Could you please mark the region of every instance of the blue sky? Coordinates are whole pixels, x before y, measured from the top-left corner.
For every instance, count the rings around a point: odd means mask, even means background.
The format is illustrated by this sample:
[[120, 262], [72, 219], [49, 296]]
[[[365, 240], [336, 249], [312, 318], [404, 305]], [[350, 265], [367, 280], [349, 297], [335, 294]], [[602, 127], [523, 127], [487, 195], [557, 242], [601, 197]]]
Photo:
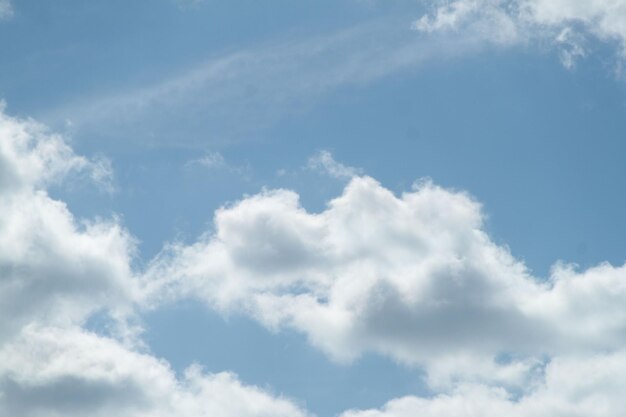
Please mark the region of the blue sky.
[[404, 1], [400, 0], [271, 1], [170, 0], [122, 2], [0, 0], [0, 96], [5, 102], [0, 129], [0, 293], [0, 364], [0, 397], [0, 411], [6, 415], [251, 416], [330, 416], [355, 417], [541, 415], [618, 416], [622, 409], [624, 314], [624, 279], [626, 85], [624, 76], [626, 1], [509, 0]]

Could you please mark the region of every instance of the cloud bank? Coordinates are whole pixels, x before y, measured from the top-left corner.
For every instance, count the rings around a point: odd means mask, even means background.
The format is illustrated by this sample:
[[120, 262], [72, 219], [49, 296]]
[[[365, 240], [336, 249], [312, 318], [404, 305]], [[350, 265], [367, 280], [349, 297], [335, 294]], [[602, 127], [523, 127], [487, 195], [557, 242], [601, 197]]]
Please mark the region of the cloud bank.
[[[291, 400], [242, 383], [231, 373], [206, 374], [194, 364], [178, 378], [165, 361], [152, 356], [132, 326], [132, 318], [146, 309], [187, 298], [199, 299], [222, 314], [245, 314], [273, 330], [293, 329], [306, 335], [310, 343], [337, 361], [347, 363], [372, 352], [390, 357], [406, 366], [424, 369], [432, 396], [395, 398], [379, 409], [345, 411], [343, 417], [464, 416], [620, 416], [625, 404], [622, 393], [626, 371], [625, 331], [626, 267], [604, 264], [582, 271], [572, 265], [556, 263], [549, 278], [535, 277], [506, 247], [496, 244], [484, 230], [481, 204], [468, 194], [423, 181], [397, 196], [375, 180], [351, 171], [346, 189], [321, 212], [311, 213], [300, 205], [297, 193], [285, 189], [265, 190], [216, 211], [213, 228], [191, 245], [171, 243], [143, 271], [132, 267], [135, 240], [116, 219], [78, 221], [64, 204], [48, 195], [47, 187], [78, 177], [102, 181], [102, 164], [75, 154], [63, 140], [32, 120], [15, 119], [3, 113], [0, 118], [0, 301], [0, 414], [45, 417], [94, 415], [157, 416], [305, 416], [310, 415]], [[84, 323], [96, 313], [105, 315], [117, 326], [110, 336], [87, 330]], [[317, 155], [323, 169], [343, 167], [329, 155]]]

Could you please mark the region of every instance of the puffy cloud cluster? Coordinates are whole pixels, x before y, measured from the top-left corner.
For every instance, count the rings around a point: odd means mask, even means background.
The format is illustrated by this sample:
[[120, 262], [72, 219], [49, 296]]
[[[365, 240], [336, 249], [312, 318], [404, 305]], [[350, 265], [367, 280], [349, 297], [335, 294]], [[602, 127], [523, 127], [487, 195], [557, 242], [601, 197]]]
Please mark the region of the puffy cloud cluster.
[[105, 416], [116, 415], [133, 417], [186, 416], [300, 417], [307, 414], [288, 400], [277, 398], [257, 388], [242, 385], [233, 374], [203, 374], [199, 368], [191, 366], [182, 379], [177, 379], [167, 363], [141, 351], [121, 334], [115, 339], [84, 330], [84, 323], [95, 313], [105, 314], [118, 322], [120, 330], [126, 330], [125, 319], [141, 301], [140, 280], [130, 266], [134, 249], [133, 238], [115, 220], [78, 222], [63, 202], [54, 199], [47, 193], [47, 185], [82, 176], [107, 185], [107, 164], [77, 156], [61, 137], [50, 133], [35, 121], [12, 118], [0, 111], [0, 416], [42, 417]]
[[532, 276], [521, 261], [516, 260], [507, 249], [494, 243], [484, 231], [480, 204], [465, 193], [447, 190], [426, 182], [416, 185], [413, 191], [397, 196], [369, 177], [354, 177], [341, 196], [329, 202], [325, 211], [310, 214], [299, 203], [298, 194], [285, 190], [264, 191], [216, 211], [213, 230], [191, 246], [173, 244], [156, 259], [143, 277], [152, 302], [162, 302], [164, 298], [199, 297], [218, 312], [247, 314], [272, 329], [293, 328], [306, 334], [310, 342], [338, 361], [351, 361], [365, 352], [377, 352], [409, 365], [425, 368], [428, 384], [438, 394], [432, 398], [407, 398], [391, 401], [383, 410], [349, 411], [346, 416], [426, 416], [539, 415], [618, 416], [624, 402], [616, 387], [622, 386], [626, 357], [621, 349], [626, 341], [626, 268], [604, 264], [579, 272], [574, 266], [556, 263], [548, 280]]
[[424, 183], [398, 197], [369, 177], [355, 177], [341, 196], [331, 201], [322, 213], [308, 213], [300, 206], [297, 194], [285, 190], [265, 191], [216, 212], [215, 233], [206, 235], [192, 246], [173, 245], [156, 260], [146, 275], [156, 295], [199, 296], [220, 312], [243, 311], [272, 328], [291, 327], [306, 333], [311, 342], [338, 360], [351, 360], [367, 350], [386, 354], [402, 362], [431, 368], [436, 381], [450, 372], [466, 371], [481, 378], [514, 379], [541, 365], [541, 357], [567, 353], [592, 352], [618, 348], [625, 343], [626, 268], [601, 265], [580, 273], [570, 266], [557, 264], [548, 280], [537, 279], [503, 247], [496, 245], [483, 230], [480, 205], [467, 195]]
[[[195, 365], [178, 378], [168, 365], [131, 340], [89, 332], [83, 325], [94, 313], [102, 313], [124, 323], [124, 318], [145, 308], [184, 298], [199, 298], [221, 313], [245, 314], [273, 329], [291, 328], [306, 334], [311, 343], [336, 360], [348, 362], [367, 352], [377, 352], [412, 367], [424, 367], [433, 396], [396, 398], [380, 409], [345, 411], [343, 417], [464, 416], [619, 416], [625, 405], [621, 389], [625, 382], [626, 268], [602, 264], [584, 271], [558, 263], [546, 280], [534, 276], [506, 248], [493, 242], [484, 230], [481, 205], [469, 195], [424, 182], [397, 196], [374, 180], [352, 172], [337, 177], [352, 177], [342, 194], [316, 214], [302, 208], [297, 194], [287, 190], [266, 190], [216, 211], [213, 228], [192, 245], [171, 244], [142, 271], [131, 269], [134, 246], [132, 236], [115, 220], [78, 222], [64, 204], [48, 195], [47, 186], [77, 175], [98, 180], [108, 177], [102, 164], [77, 156], [65, 142], [34, 122], [0, 114], [0, 414], [38, 417], [123, 415], [132, 417], [173, 416], [307, 416], [307, 412], [288, 400], [242, 383], [230, 373], [205, 374]], [[317, 169], [339, 168], [330, 154], [322, 154]]]
[[434, 11], [413, 22], [414, 29], [429, 33], [438, 32], [461, 31], [474, 37], [502, 44], [525, 42], [534, 39], [547, 39], [559, 49], [562, 62], [568, 68], [574, 67], [576, 59], [586, 56], [588, 52], [586, 36], [590, 35], [600, 40], [617, 44], [623, 58], [626, 54], [626, 0], [597, 0], [589, 1], [567, 0], [456, 0], [451, 2], [447, 1], [433, 1]]

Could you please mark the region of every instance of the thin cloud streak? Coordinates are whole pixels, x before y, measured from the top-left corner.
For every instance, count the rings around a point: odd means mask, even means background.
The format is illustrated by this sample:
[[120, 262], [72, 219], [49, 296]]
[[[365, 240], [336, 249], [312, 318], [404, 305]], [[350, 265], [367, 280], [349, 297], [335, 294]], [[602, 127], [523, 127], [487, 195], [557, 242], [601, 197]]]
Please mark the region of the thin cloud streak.
[[[41, 118], [52, 124], [70, 118], [77, 134], [105, 131], [103, 135], [157, 144], [172, 144], [193, 146], [235, 141], [253, 130], [266, 128], [288, 115], [304, 110], [328, 93], [343, 87], [352, 87], [375, 81], [400, 71], [413, 69], [428, 61], [466, 53], [481, 45], [472, 38], [430, 38], [410, 30], [410, 23], [404, 19], [400, 22], [388, 20], [365, 24], [332, 34], [252, 48], [209, 60], [191, 69], [156, 84], [99, 97], [89, 97], [64, 107], [55, 109]], [[196, 133], [200, 125], [205, 133], [200, 138]]]

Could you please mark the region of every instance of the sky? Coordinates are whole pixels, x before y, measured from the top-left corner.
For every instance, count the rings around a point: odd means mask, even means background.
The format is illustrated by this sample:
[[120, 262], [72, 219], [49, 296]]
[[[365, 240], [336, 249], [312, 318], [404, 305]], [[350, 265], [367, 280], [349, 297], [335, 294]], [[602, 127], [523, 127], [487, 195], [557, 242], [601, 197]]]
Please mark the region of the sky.
[[511, 416], [618, 417], [626, 407], [622, 389], [626, 382], [626, 216], [626, 0], [347, 0], [291, 1], [212, 0], [60, 1], [0, 0], [0, 416], [38, 417], [126, 416], [131, 417], [470, 417]]

